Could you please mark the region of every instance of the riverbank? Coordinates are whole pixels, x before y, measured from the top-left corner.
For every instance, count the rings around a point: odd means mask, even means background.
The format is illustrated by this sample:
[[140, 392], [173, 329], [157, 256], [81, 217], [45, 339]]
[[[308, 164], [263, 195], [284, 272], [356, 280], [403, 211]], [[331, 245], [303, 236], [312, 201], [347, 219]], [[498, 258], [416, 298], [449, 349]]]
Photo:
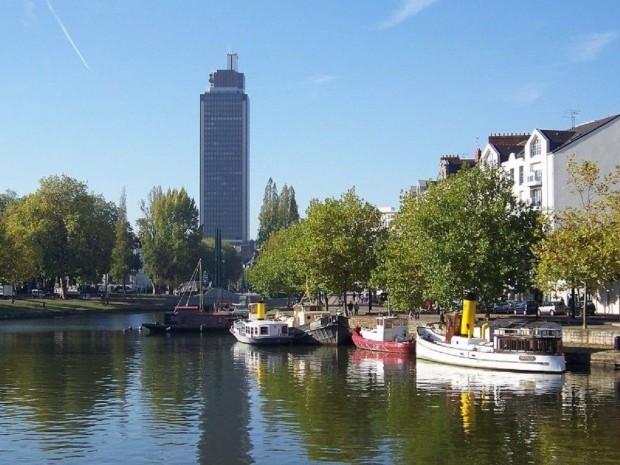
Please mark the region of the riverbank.
[[[105, 299], [91, 299], [87, 300], [75, 299], [41, 299], [21, 298], [12, 303], [10, 299], [0, 300], [0, 321], [5, 320], [44, 318], [53, 318], [76, 315], [115, 313], [124, 312], [130, 313], [155, 312], [163, 312], [173, 308], [176, 298], [158, 295], [120, 296], [116, 295]], [[620, 336], [620, 321], [616, 319], [592, 317], [588, 328], [582, 329], [580, 320], [561, 319], [563, 326], [563, 343], [568, 365], [582, 367], [600, 367], [610, 369], [620, 369], [620, 351], [614, 350], [614, 341], [616, 336]], [[367, 309], [360, 309], [360, 315], [350, 317], [350, 326], [373, 326], [375, 317], [386, 313], [386, 309], [376, 306], [370, 315]], [[415, 334], [417, 326], [424, 325], [439, 327], [439, 316], [435, 314], [423, 314], [417, 319], [409, 319], [410, 334]]]
[[138, 312], [163, 311], [170, 308], [169, 299], [165, 296], [113, 296], [103, 299], [92, 299], [86, 300], [74, 298], [67, 299], [19, 298], [13, 302], [9, 299], [0, 300], [0, 320], [43, 318], [52, 318], [71, 315], [128, 312]]

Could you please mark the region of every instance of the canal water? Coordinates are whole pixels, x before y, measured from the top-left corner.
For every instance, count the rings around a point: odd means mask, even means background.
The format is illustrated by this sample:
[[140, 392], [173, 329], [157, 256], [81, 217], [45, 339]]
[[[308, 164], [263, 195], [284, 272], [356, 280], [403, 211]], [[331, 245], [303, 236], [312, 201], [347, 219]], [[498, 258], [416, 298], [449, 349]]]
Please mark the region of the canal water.
[[560, 375], [535, 375], [487, 372], [425, 363], [397, 356], [384, 356], [350, 347], [282, 347], [260, 348], [239, 344], [228, 334], [146, 336], [136, 331], [141, 322], [156, 319], [157, 315], [109, 315], [105, 316], [5, 322], [0, 322], [0, 456], [2, 463], [21, 464], [61, 463], [66, 464], [387, 464], [620, 464], [620, 375], [612, 371], [570, 372]]

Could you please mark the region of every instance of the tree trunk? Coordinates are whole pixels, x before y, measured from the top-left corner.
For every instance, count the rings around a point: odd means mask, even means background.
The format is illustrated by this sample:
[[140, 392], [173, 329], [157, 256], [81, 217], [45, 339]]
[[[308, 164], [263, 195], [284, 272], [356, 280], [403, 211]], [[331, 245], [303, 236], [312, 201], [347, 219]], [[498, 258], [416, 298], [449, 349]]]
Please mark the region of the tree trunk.
[[587, 329], [587, 291], [588, 289], [586, 284], [584, 282], [584, 295], [583, 299], [582, 316], [582, 325], [583, 329]]

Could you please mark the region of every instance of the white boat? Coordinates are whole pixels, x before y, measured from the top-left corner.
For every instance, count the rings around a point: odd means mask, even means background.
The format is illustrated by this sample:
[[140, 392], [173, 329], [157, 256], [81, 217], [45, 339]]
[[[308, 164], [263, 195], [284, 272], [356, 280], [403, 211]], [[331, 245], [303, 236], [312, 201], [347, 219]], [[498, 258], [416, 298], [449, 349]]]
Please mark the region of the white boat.
[[290, 344], [301, 337], [304, 333], [290, 326], [288, 322], [280, 320], [266, 318], [265, 305], [263, 302], [249, 304], [249, 318], [246, 320], [236, 320], [230, 327], [229, 332], [240, 342], [250, 344]]
[[546, 373], [563, 373], [566, 369], [565, 359], [562, 351], [562, 327], [557, 323], [545, 321], [536, 321], [500, 319], [475, 325], [471, 323], [467, 324], [468, 333], [459, 329], [460, 314], [447, 319], [446, 335], [439, 334], [429, 327], [418, 327], [416, 341], [416, 357], [420, 359], [459, 366], [508, 371]]

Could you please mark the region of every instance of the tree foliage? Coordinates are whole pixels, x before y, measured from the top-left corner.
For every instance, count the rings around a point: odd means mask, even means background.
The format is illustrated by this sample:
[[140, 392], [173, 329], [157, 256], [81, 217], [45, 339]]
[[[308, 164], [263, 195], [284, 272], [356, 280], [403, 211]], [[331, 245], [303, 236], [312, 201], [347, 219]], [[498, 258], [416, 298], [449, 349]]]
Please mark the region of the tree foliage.
[[[581, 287], [591, 290], [617, 278], [620, 274], [620, 247], [617, 240], [620, 234], [620, 213], [619, 192], [611, 189], [620, 181], [620, 165], [601, 179], [598, 163], [589, 161], [577, 162], [572, 155], [567, 161], [567, 170], [569, 177], [569, 191], [579, 199], [579, 206], [567, 208], [553, 215], [554, 230], [548, 233], [535, 249], [538, 260], [535, 277], [537, 285], [544, 290], [562, 290]], [[583, 323], [586, 327], [586, 312], [583, 312]]]
[[[222, 241], [222, 283], [223, 287], [227, 287], [239, 281], [243, 274], [243, 265], [241, 255], [229, 241]], [[208, 274], [210, 279], [213, 279], [216, 267], [215, 238], [204, 238], [201, 243], [201, 256], [204, 265], [204, 269]]]
[[263, 245], [253, 265], [248, 272], [248, 278], [253, 289], [260, 293], [271, 296], [284, 292], [290, 295], [304, 291], [306, 280], [305, 266], [302, 261], [302, 250], [300, 238], [302, 225], [295, 223], [287, 228], [274, 232]]
[[43, 178], [37, 191], [9, 207], [6, 212], [6, 229], [19, 260], [29, 260], [30, 264], [21, 264], [17, 273], [20, 278], [41, 276], [50, 279], [55, 279], [62, 284], [64, 297], [67, 279], [74, 279], [81, 282], [97, 282], [100, 276], [109, 270], [116, 210], [114, 205], [105, 201], [103, 197], [88, 192], [86, 184], [64, 175]]
[[284, 185], [281, 193], [279, 193], [275, 182], [270, 178], [266, 186], [263, 198], [263, 202], [259, 216], [259, 228], [257, 242], [259, 247], [267, 240], [272, 233], [281, 229], [287, 228], [291, 224], [299, 222], [298, 206], [296, 201], [294, 188]]
[[126, 199], [125, 189], [123, 189], [117, 211], [117, 218], [115, 226], [115, 232], [114, 245], [112, 250], [111, 265], [110, 273], [117, 282], [126, 283], [126, 277], [130, 274], [132, 270], [136, 270], [140, 267], [139, 258], [134, 252], [135, 235], [127, 218]]
[[185, 189], [169, 189], [165, 192], [159, 187], [154, 187], [150, 192], [146, 201], [141, 201], [141, 209], [143, 216], [137, 220], [144, 261], [144, 267], [154, 284], [172, 287], [188, 279], [195, 267], [200, 254], [201, 233], [199, 227], [198, 210], [193, 199], [189, 197]]
[[308, 282], [311, 291], [319, 290], [340, 294], [350, 290], [358, 289], [369, 282], [372, 270], [377, 266], [378, 254], [383, 242], [385, 233], [380, 224], [380, 213], [377, 208], [359, 198], [353, 187], [339, 199], [329, 198], [322, 202], [312, 200], [308, 209], [306, 218], [302, 223], [301, 243], [302, 259], [307, 270]]
[[460, 299], [465, 291], [475, 291], [483, 304], [494, 301], [507, 291], [521, 292], [529, 286], [532, 257], [531, 247], [541, 236], [541, 224], [539, 216], [532, 208], [516, 200], [512, 193], [511, 183], [497, 167], [481, 169], [463, 169], [457, 174], [430, 186], [421, 196], [403, 195], [399, 214], [392, 223], [384, 255], [384, 263], [376, 277], [388, 289], [393, 305], [404, 309], [419, 305], [426, 299], [439, 302], [445, 308]]

